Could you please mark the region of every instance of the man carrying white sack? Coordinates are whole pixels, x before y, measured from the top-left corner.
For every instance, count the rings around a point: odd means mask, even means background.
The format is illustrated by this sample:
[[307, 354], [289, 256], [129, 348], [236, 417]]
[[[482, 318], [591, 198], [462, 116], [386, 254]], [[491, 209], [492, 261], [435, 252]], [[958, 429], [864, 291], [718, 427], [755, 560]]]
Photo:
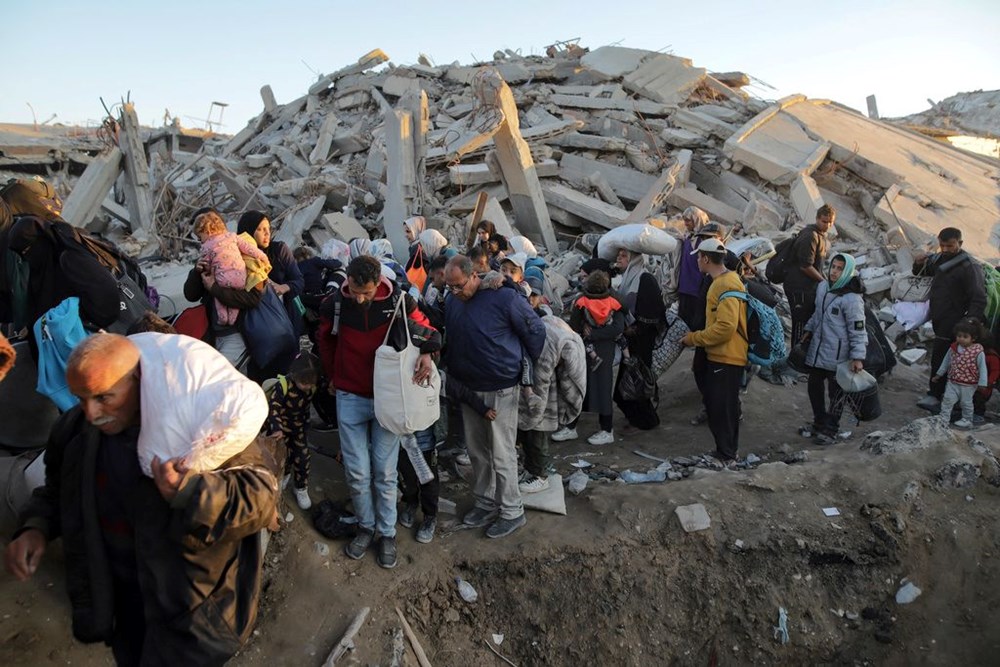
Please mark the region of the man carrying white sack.
[[[34, 575], [48, 542], [62, 536], [74, 635], [79, 641], [109, 643], [119, 665], [222, 664], [242, 646], [255, 624], [261, 581], [262, 552], [259, 532], [274, 519], [279, 487], [275, 471], [268, 468], [256, 439], [218, 467], [194, 473], [188, 466], [201, 468], [215, 451], [207, 443], [196, 453], [151, 461], [152, 478], [143, 474], [136, 451], [151, 410], [161, 415], [183, 406], [171, 405], [166, 397], [146, 396], [142, 375], [190, 372], [186, 362], [199, 355], [204, 344], [180, 335], [140, 334], [133, 340], [114, 334], [97, 334], [86, 339], [74, 350], [68, 362], [67, 382], [81, 404], [61, 416], [53, 428], [45, 453], [46, 483], [34, 492], [5, 555], [7, 569], [21, 581]], [[176, 366], [146, 363], [146, 348], [158, 339], [182, 353]], [[194, 389], [206, 403], [216, 388], [212, 384]]]

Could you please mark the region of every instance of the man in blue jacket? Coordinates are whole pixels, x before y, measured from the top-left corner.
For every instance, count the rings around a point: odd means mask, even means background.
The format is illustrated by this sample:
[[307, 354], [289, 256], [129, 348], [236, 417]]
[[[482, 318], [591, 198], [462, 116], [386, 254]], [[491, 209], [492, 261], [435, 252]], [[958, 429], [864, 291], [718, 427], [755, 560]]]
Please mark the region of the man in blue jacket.
[[522, 293], [507, 287], [479, 290], [481, 281], [467, 257], [457, 256], [449, 260], [445, 270], [446, 289], [445, 314], [447, 343], [445, 357], [449, 374], [475, 392], [497, 415], [492, 421], [463, 404], [464, 433], [474, 473], [473, 491], [476, 505], [463, 519], [465, 526], [487, 527], [486, 536], [492, 538], [505, 537], [525, 524], [524, 511], [518, 486], [516, 445], [519, 383], [531, 380], [522, 376], [522, 362], [526, 357], [534, 365], [545, 343], [544, 325]]

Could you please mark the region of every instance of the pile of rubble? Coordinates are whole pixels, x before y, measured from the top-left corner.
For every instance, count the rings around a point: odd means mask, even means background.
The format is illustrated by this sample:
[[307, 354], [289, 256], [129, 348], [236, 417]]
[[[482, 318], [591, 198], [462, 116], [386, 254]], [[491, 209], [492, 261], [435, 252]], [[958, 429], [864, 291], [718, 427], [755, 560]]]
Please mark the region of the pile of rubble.
[[963, 229], [966, 249], [984, 261], [997, 260], [998, 164], [828, 101], [795, 95], [770, 103], [745, 93], [752, 79], [744, 73], [711, 73], [678, 56], [608, 45], [592, 51], [564, 42], [535, 57], [499, 50], [488, 64], [434, 66], [424, 55], [413, 65], [393, 65], [381, 50], [371, 51], [353, 64], [322, 76], [300, 98], [278, 105], [268, 85], [261, 89], [264, 110], [234, 137], [209, 139], [192, 152], [163, 132], [143, 142], [133, 106], [126, 103], [113, 131], [116, 145], [92, 159], [66, 201], [66, 218], [76, 225], [88, 225], [104, 211], [128, 224], [145, 253], [177, 257], [192, 243], [190, 214], [202, 206], [215, 206], [233, 221], [248, 208], [270, 212], [278, 241], [322, 247], [330, 237], [345, 240], [364, 234], [389, 238], [398, 257], [407, 256], [402, 220], [419, 213], [460, 247], [466, 246], [472, 220], [491, 219], [501, 233], [528, 235], [567, 276], [581, 259], [565, 251], [580, 234], [658, 218], [661, 225], [692, 204], [742, 234], [778, 240], [812, 219], [825, 202], [838, 208], [834, 249], [856, 253], [870, 298], [888, 308], [886, 297], [915, 301], [909, 275], [913, 252], [924, 249], [945, 225]]

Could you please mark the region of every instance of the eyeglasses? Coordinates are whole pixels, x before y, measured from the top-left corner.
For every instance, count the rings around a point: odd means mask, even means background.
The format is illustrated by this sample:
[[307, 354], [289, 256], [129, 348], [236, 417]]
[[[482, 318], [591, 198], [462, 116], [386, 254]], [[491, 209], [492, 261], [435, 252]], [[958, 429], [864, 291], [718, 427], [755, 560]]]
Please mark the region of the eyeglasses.
[[451, 285], [449, 284], [445, 286], [451, 293], [456, 294], [462, 292], [471, 279], [470, 275], [461, 285]]

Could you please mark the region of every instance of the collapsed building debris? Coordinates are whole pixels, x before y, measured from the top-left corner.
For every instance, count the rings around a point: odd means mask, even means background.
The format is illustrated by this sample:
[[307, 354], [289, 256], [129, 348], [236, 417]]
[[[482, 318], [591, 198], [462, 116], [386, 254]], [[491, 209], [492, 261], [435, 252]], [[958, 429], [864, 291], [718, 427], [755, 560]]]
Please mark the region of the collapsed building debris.
[[[86, 167], [67, 199], [67, 220], [81, 227], [109, 217], [127, 224], [143, 253], [178, 258], [193, 243], [190, 215], [201, 206], [214, 206], [232, 221], [253, 207], [270, 213], [277, 238], [294, 246], [302, 242], [320, 247], [332, 237], [346, 241], [362, 233], [389, 238], [398, 257], [406, 258], [402, 220], [417, 213], [463, 248], [477, 201], [502, 228], [525, 235], [552, 257], [566, 249], [578, 235], [656, 218], [658, 224], [693, 204], [741, 235], [761, 236], [776, 241], [814, 219], [817, 208], [828, 203], [838, 208], [835, 248], [859, 255], [869, 295], [876, 305], [889, 306], [890, 289], [908, 272], [913, 254], [925, 248], [945, 225], [962, 228], [967, 251], [986, 262], [999, 259], [998, 164], [831, 102], [795, 95], [769, 103], [746, 94], [750, 78], [740, 72], [712, 74], [682, 57], [608, 45], [591, 51], [570, 43], [552, 46], [543, 57], [498, 50], [492, 61], [470, 65], [395, 64], [378, 48], [362, 56], [357, 62], [320, 77], [301, 97], [280, 105], [267, 84], [261, 89], [262, 111], [233, 137], [208, 136], [194, 150], [157, 132], [139, 141], [133, 105], [124, 104], [103, 147], [61, 149], [77, 172]], [[13, 147], [8, 135], [0, 133], [0, 169], [28, 171], [50, 163], [55, 152]]]

